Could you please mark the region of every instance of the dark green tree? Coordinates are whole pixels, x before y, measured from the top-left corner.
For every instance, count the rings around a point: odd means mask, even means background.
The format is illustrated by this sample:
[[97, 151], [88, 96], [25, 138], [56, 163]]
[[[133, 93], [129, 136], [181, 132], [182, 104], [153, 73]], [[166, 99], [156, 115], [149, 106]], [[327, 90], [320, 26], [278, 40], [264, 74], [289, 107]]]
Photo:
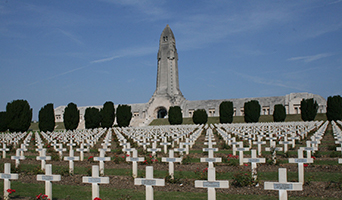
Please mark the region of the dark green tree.
[[7, 129], [6, 116], [6, 112], [0, 112], [0, 132], [5, 132], [8, 128]]
[[131, 106], [125, 105], [119, 105], [117, 109], [117, 122], [119, 127], [125, 127], [129, 126], [132, 116], [131, 110]]
[[115, 119], [115, 112], [114, 103], [110, 101], [106, 101], [104, 105], [100, 112], [101, 112], [101, 127], [105, 128], [109, 128], [112, 127]]
[[233, 121], [234, 108], [233, 107], [233, 102], [229, 101], [222, 101], [219, 107], [220, 121], [220, 123], [232, 123]]
[[181, 108], [178, 106], [171, 106], [169, 109], [168, 116], [168, 120], [171, 125], [177, 125], [182, 124], [183, 121], [182, 112]]
[[78, 107], [77, 109], [77, 105], [71, 102], [71, 103], [68, 104], [64, 111], [63, 117], [64, 121], [64, 125], [66, 130], [75, 130], [78, 126], [80, 117]]
[[316, 101], [312, 98], [308, 99], [302, 99], [301, 104], [301, 117], [303, 121], [313, 121], [315, 118], [317, 113], [318, 107], [318, 105]]
[[273, 117], [273, 121], [276, 122], [284, 122], [286, 118], [286, 110], [284, 105], [280, 104], [276, 104], [274, 107]]
[[328, 120], [330, 121], [335, 120], [333, 121], [342, 120], [342, 97], [339, 95], [335, 95], [337, 96], [329, 96], [327, 100], [327, 110], [326, 115]]
[[206, 110], [204, 109], [198, 109], [194, 111], [193, 116], [192, 118], [194, 123], [197, 124], [206, 124], [208, 120], [208, 116]]
[[51, 102], [40, 109], [38, 116], [39, 122], [39, 127], [40, 131], [47, 132], [47, 131], [51, 132], [54, 130], [55, 124], [55, 120], [53, 104]]
[[29, 103], [25, 100], [15, 100], [7, 104], [6, 109], [6, 121], [9, 131], [14, 132], [24, 132], [28, 130], [31, 124], [32, 116], [32, 110], [30, 107]]
[[100, 126], [101, 119], [101, 115], [99, 109], [98, 109], [94, 107], [87, 107], [85, 111], [85, 117], [84, 115], [85, 121], [85, 127], [86, 129], [90, 129], [99, 128]]
[[256, 100], [250, 100], [252, 101], [245, 102], [244, 105], [244, 119], [246, 123], [251, 123], [258, 122], [259, 120], [260, 115], [261, 107], [258, 101]]

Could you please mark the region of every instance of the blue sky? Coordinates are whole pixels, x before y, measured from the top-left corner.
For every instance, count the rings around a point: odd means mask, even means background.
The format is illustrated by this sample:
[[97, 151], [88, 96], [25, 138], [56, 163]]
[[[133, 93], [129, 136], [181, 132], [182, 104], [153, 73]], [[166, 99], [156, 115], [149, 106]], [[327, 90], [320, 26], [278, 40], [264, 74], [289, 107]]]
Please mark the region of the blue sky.
[[282, 96], [290, 93], [305, 92], [317, 94], [325, 97], [342, 94], [342, 0], [320, 1], [228, 1], [140, 0], [9, 0], [0, 0], [0, 110], [5, 111], [7, 103], [17, 99], [26, 99], [34, 111], [33, 119], [37, 119], [40, 108], [51, 102], [56, 107], [73, 102], [80, 106], [102, 105], [107, 101], [111, 101], [115, 104], [144, 103], [150, 99], [156, 87], [157, 55], [160, 34], [168, 23], [175, 34], [178, 59], [180, 88], [185, 98], [191, 100], [221, 99], [272, 96]]

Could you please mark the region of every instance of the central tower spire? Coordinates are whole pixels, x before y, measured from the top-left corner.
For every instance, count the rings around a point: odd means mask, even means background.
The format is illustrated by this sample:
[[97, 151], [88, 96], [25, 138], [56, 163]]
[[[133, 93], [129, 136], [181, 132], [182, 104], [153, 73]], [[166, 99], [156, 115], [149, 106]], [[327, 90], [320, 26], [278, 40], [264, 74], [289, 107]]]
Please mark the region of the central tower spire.
[[178, 56], [174, 34], [168, 24], [164, 29], [160, 37], [159, 45], [159, 49], [157, 57], [158, 67], [157, 74], [156, 89], [153, 96], [162, 96], [170, 98], [172, 104], [177, 102], [184, 98], [179, 88], [178, 67]]

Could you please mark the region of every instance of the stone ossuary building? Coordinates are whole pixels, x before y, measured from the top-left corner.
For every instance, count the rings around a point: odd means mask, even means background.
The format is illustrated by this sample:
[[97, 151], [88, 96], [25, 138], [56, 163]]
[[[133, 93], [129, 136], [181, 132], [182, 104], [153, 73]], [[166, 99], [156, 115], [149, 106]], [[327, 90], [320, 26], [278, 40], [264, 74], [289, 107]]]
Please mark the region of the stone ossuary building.
[[[180, 106], [183, 113], [183, 117], [192, 117], [193, 112], [197, 109], [205, 109], [209, 116], [219, 116], [219, 106], [222, 101], [229, 101], [233, 102], [234, 108], [234, 115], [239, 116], [244, 115], [244, 103], [251, 100], [257, 100], [261, 106], [261, 115], [272, 115], [273, 111], [274, 105], [281, 104], [285, 106], [287, 114], [300, 114], [300, 103], [302, 99], [314, 98], [319, 105], [318, 113], [326, 113], [326, 100], [322, 97], [318, 95], [309, 93], [292, 93], [285, 96], [250, 98], [232, 99], [210, 100], [189, 101], [185, 99], [180, 90], [178, 72], [178, 56], [174, 34], [168, 24], [160, 35], [159, 45], [159, 49], [157, 57], [157, 74], [156, 89], [149, 102], [138, 104], [128, 104], [131, 106], [133, 116], [131, 122], [131, 126], [146, 126], [154, 119], [167, 117], [167, 111], [172, 106]], [[63, 114], [66, 106], [60, 106], [55, 109], [55, 118], [56, 122], [63, 122]], [[79, 128], [84, 128], [84, 116], [86, 107], [79, 107], [80, 113], [80, 121]], [[94, 107], [100, 108], [103, 106], [91, 106]]]

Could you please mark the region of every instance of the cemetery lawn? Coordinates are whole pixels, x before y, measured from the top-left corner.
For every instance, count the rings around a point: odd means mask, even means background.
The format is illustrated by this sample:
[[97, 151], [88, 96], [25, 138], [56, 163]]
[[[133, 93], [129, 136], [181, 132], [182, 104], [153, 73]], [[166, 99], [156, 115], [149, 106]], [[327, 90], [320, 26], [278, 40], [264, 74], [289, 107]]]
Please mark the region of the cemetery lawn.
[[[215, 152], [215, 157], [222, 157], [223, 162], [214, 164], [216, 171], [216, 180], [229, 180], [229, 189], [216, 189], [217, 199], [278, 199], [278, 191], [264, 190], [264, 181], [278, 181], [278, 168], [287, 168], [287, 181], [298, 182], [298, 165], [288, 163], [288, 157], [293, 158], [297, 156], [297, 148], [305, 146], [305, 141], [297, 142], [295, 149], [290, 149], [288, 153], [278, 152], [277, 156], [278, 164], [258, 164], [258, 171], [259, 187], [251, 186], [237, 187], [232, 185], [234, 177], [238, 174], [251, 173], [251, 165], [238, 166], [238, 159], [227, 157], [232, 153], [232, 149], [224, 145], [223, 140], [214, 132], [215, 139], [220, 152]], [[340, 152], [335, 158], [331, 151], [335, 145], [330, 124], [329, 125], [318, 151], [315, 155], [315, 162], [305, 167], [305, 182], [303, 191], [288, 192], [289, 199], [341, 199], [342, 193], [342, 165], [337, 163], [338, 157], [342, 157]], [[164, 187], [154, 187], [154, 199], [178, 199], [183, 200], [207, 199], [207, 189], [194, 188], [194, 181], [208, 178], [205, 169], [208, 163], [200, 163], [200, 158], [209, 156], [202, 151], [205, 135], [203, 132], [191, 150], [189, 156], [184, 156], [185, 164], [175, 163], [175, 184], [167, 180]], [[124, 161], [126, 155], [121, 152], [121, 147], [113, 134], [114, 139], [111, 143], [111, 151], [105, 155], [111, 157], [111, 161], [105, 163], [105, 177], [109, 177], [110, 184], [100, 184], [100, 198], [104, 200], [115, 199], [145, 199], [145, 186], [134, 186], [134, 180], [131, 176], [132, 172], [132, 164]], [[56, 160], [46, 162], [52, 165], [52, 173], [62, 175], [61, 181], [53, 183], [53, 200], [65, 200], [69, 199], [80, 200], [91, 198], [91, 184], [82, 183], [82, 177], [91, 175], [91, 165], [98, 165], [98, 163], [87, 159], [91, 156], [98, 156], [97, 150], [100, 146], [103, 136], [90, 152], [85, 153], [85, 161], [75, 161], [74, 175], [69, 175], [68, 170], [69, 162]], [[11, 188], [17, 191], [11, 195], [11, 199], [34, 199], [37, 194], [44, 193], [44, 183], [36, 180], [36, 175], [44, 173], [40, 170], [40, 162], [35, 159], [38, 154], [34, 149], [34, 137], [25, 153], [26, 159], [21, 161], [19, 171], [15, 172], [13, 168], [10, 173], [19, 173], [19, 180], [11, 181]], [[160, 162], [162, 157], [168, 157], [168, 155], [158, 152], [158, 161], [147, 166], [154, 166], [154, 178], [166, 178], [168, 174], [168, 164]], [[5, 159], [0, 159], [0, 171], [3, 171], [4, 163], [10, 163], [14, 167], [14, 161], [10, 160], [10, 155], [15, 155], [15, 151], [11, 150]], [[145, 165], [138, 163], [138, 177], [145, 177]], [[141, 147], [133, 146], [139, 150], [139, 157], [145, 156], [148, 160], [149, 153], [144, 152]], [[270, 152], [262, 151], [262, 157], [269, 161], [271, 157]], [[54, 157], [54, 152], [51, 147], [46, 153]], [[250, 157], [250, 152], [244, 152], [245, 157]], [[0, 188], [3, 188], [3, 181], [0, 179]], [[68, 152], [63, 152], [63, 156], [67, 156]], [[176, 157], [180, 156], [175, 152]], [[257, 148], [256, 144], [253, 148]]]

